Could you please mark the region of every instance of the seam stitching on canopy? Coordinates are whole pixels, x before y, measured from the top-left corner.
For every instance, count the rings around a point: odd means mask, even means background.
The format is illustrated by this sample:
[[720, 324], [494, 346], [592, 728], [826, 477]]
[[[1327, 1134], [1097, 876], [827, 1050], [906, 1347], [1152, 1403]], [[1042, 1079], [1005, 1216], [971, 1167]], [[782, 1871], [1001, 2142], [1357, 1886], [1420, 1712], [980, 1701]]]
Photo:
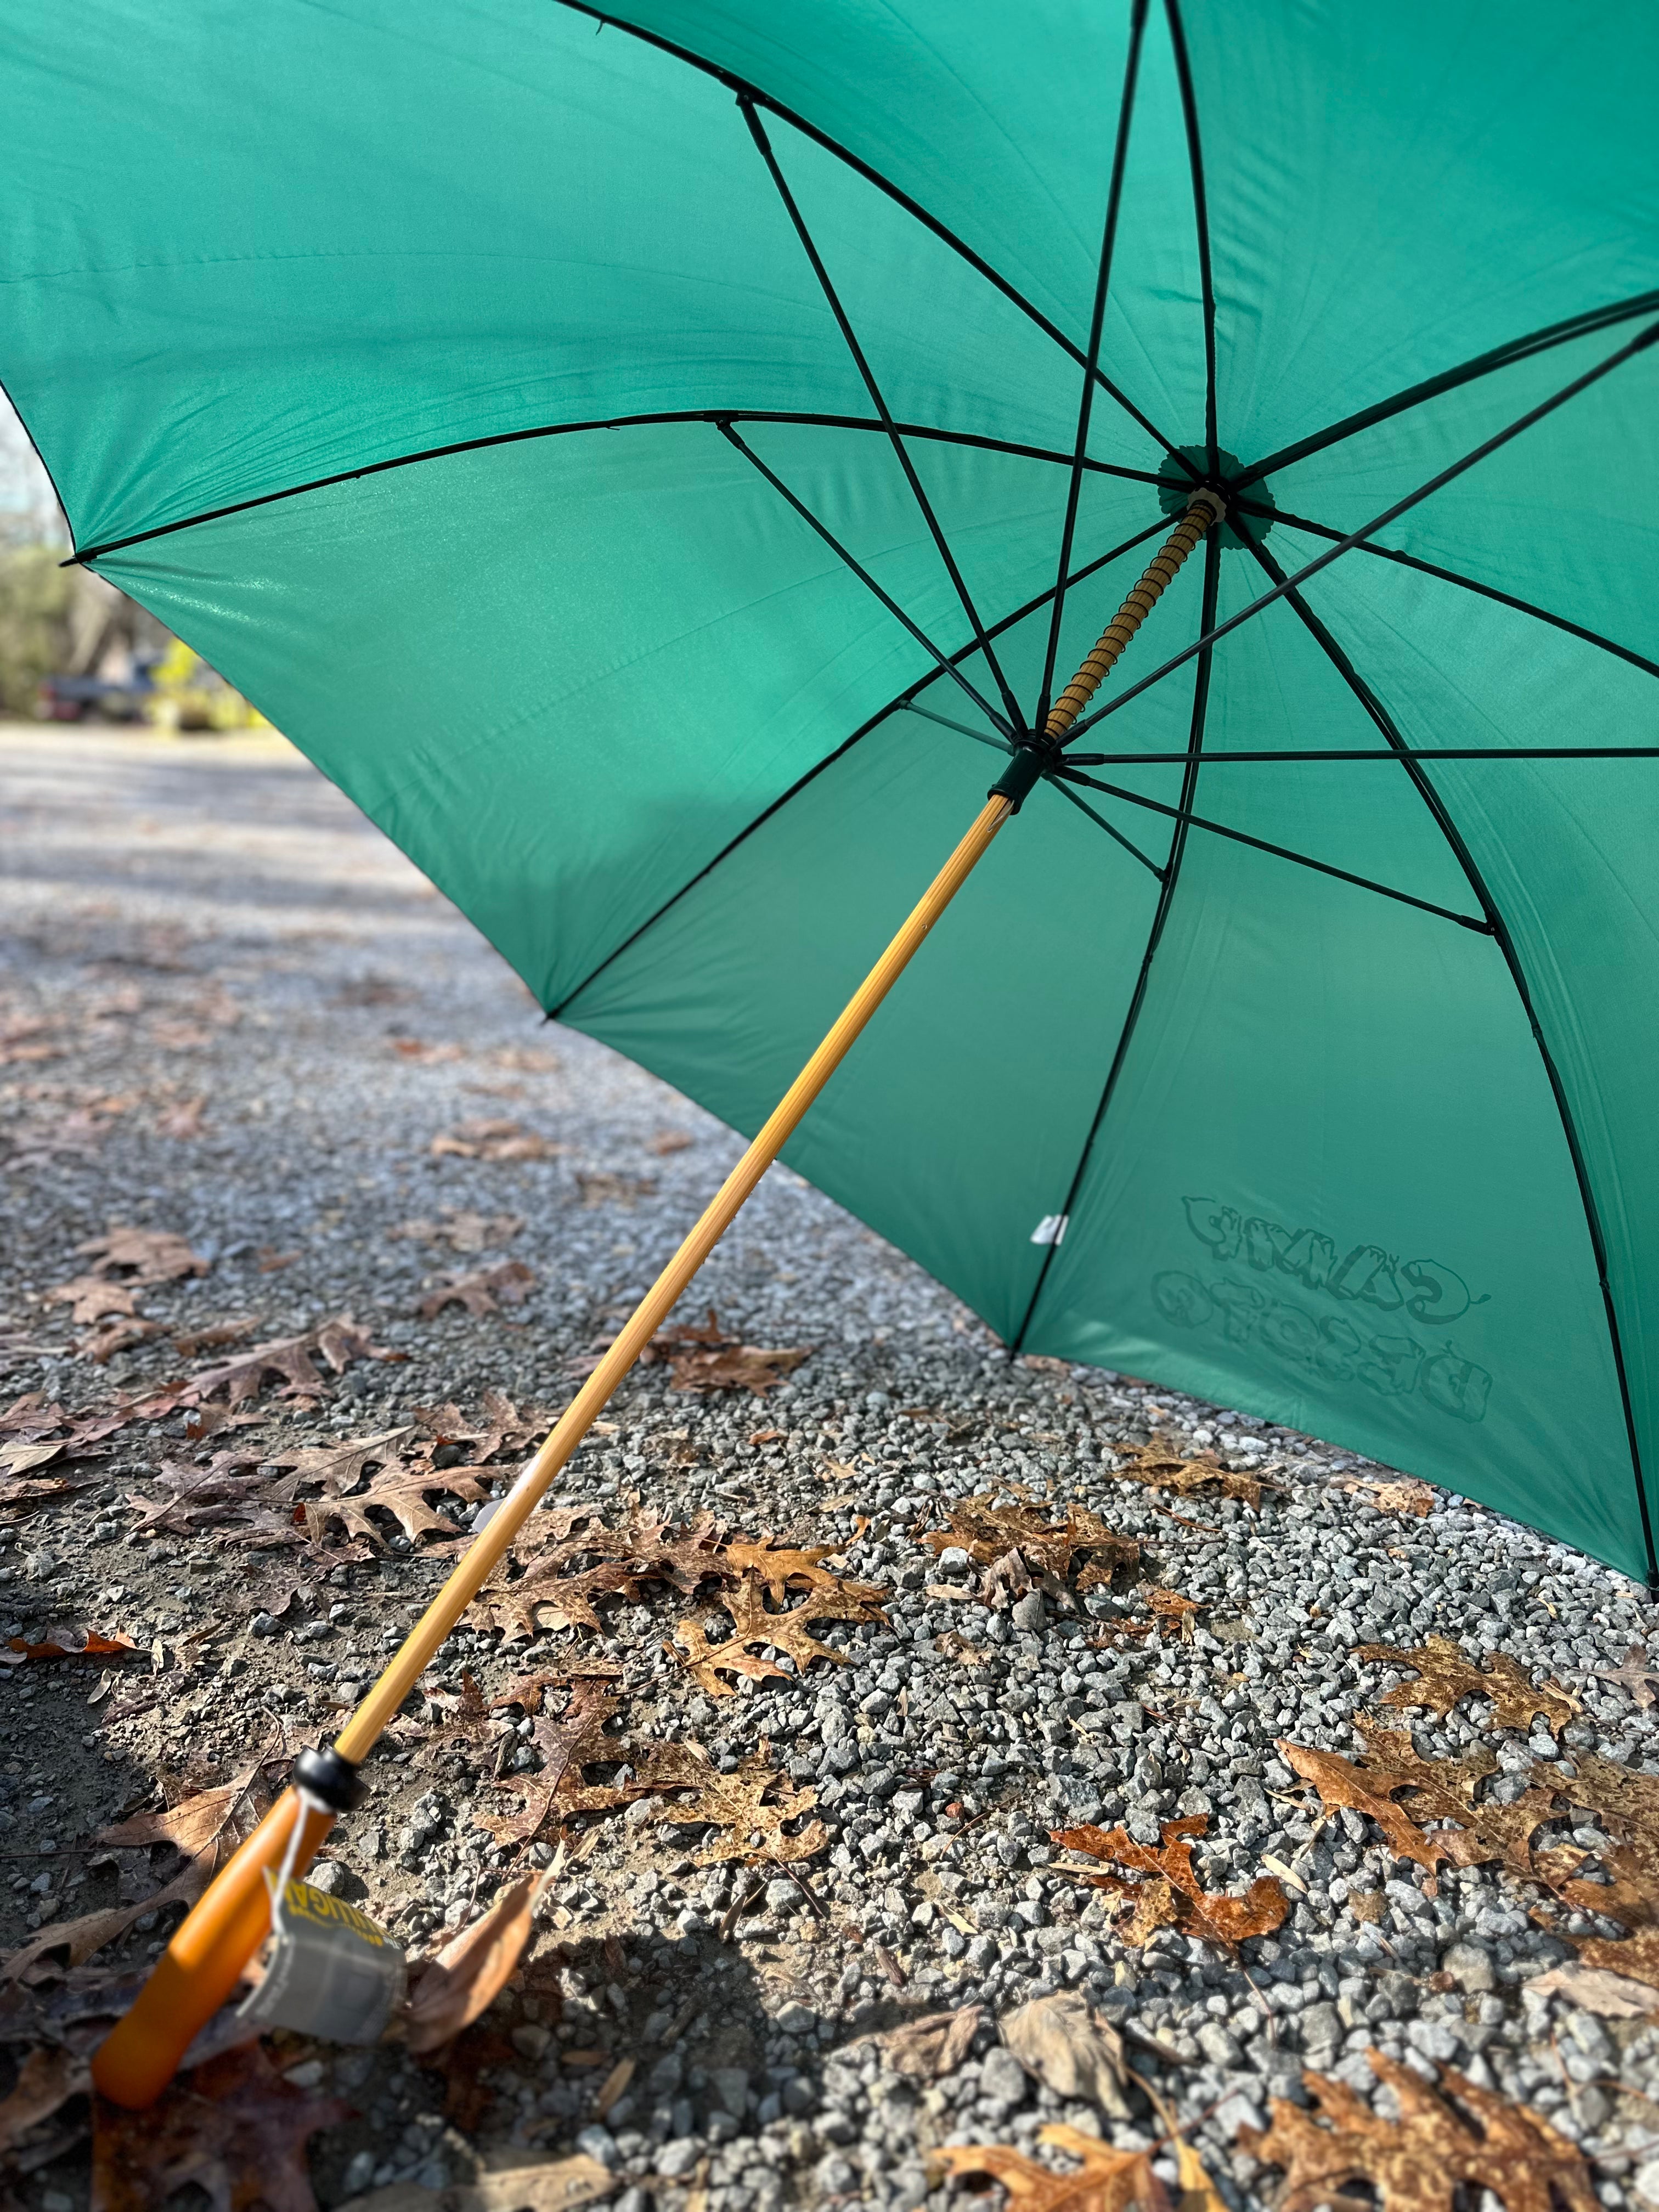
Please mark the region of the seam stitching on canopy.
[[1066, 580], [1071, 559], [1099, 358], [1148, 2], [1134, 0], [1119, 109], [1079, 410], [1046, 653], [1033, 727], [1040, 731], [1046, 728], [1064, 613]]
[[1206, 467], [1211, 478], [1219, 471], [1215, 295], [1207, 212], [1207, 204], [1196, 95], [1177, 0], [1164, 0], [1174, 63], [1180, 93], [1188, 149], [1200, 278], [1206, 370]]
[[[1176, 819], [1143, 957], [1098, 1102], [1059, 1213], [1063, 1218], [1073, 1215], [1081, 1185], [1116, 1086], [1146, 998], [1151, 969], [1165, 928], [1179, 880], [1188, 832], [1185, 819]], [[1183, 812], [1190, 809], [1196, 787], [1206, 717], [1212, 653], [1207, 645], [1199, 653], [1189, 726], [1188, 749], [1179, 798]], [[1215, 528], [1207, 535], [1200, 624], [1206, 632], [1214, 621], [1220, 574], [1221, 532]], [[1038, 1307], [1059, 1244], [1048, 1247], [1012, 1345], [1016, 1353], [1022, 1349]]]
[[[1550, 1087], [1570, 1157], [1596, 1271], [1619, 1391], [1650, 1583], [1659, 1579], [1659, 1564], [1617, 1312], [1608, 1274], [1607, 1249], [1597, 1203], [1570, 1100], [1534, 1004], [1525, 971], [1500, 910], [1441, 794], [1410, 751], [1385, 707], [1329, 629], [1292, 588], [1286, 594], [1290, 604], [1369, 717], [1395, 750], [1461, 867], [1486, 919], [1530, 1030]], [[1245, 532], [1240, 532], [1250, 552], [1267, 574], [1274, 575], [1278, 562]]]

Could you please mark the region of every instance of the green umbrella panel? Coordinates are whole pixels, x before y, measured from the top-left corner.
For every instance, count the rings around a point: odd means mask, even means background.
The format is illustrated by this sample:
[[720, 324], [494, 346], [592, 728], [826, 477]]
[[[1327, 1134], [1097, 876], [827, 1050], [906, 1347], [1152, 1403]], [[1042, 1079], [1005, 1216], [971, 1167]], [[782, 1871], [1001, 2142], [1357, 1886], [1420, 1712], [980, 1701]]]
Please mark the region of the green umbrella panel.
[[1659, 1275], [1654, 717], [1659, 178], [1632, 117], [1652, 107], [1659, 30], [1649, 9], [1614, 4], [1561, 35], [1544, 8], [1109, 6], [641, 0], [624, 18], [514, 0], [448, 10], [109, 0], [46, 15], [9, 1], [1, 374], [58, 484], [80, 556], [149, 606], [268, 714], [471, 915], [557, 1018], [638, 1059], [743, 1131], [755, 1130], [1079, 660], [1198, 483], [1230, 506], [793, 1139], [785, 1156], [1024, 1348], [1141, 1372], [1407, 1467], [1647, 1577]]

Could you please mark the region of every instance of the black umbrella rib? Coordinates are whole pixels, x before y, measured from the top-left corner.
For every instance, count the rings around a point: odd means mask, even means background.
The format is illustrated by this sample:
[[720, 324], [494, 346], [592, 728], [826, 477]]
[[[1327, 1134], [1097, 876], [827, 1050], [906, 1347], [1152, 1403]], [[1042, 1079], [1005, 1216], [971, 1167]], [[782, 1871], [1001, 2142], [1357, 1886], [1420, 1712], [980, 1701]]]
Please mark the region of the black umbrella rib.
[[862, 346], [781, 167], [752, 100], [739, 96], [739, 109], [888, 437], [889, 441], [1002, 697], [1011, 728], [1021, 727], [1023, 720], [1018, 701], [996, 657], [975, 604]]
[[[1369, 542], [1352, 550], [1416, 571], [1506, 606], [1569, 634], [1652, 675], [1659, 676], [1659, 663], [1583, 625], [1473, 578], [1394, 548]], [[1334, 542], [1341, 539], [1341, 532], [1278, 508], [1271, 510], [1244, 499], [1234, 502], [1240, 513], [1282, 523], [1286, 526]]]
[[1009, 741], [972, 728], [969, 726], [919, 705], [914, 699], [905, 699], [892, 710], [910, 713], [967, 737], [1007, 757], [1015, 750]]
[[[556, 0], [558, 3], [668, 55], [730, 89], [737, 96], [766, 110], [845, 165], [924, 227], [997, 290], [1077, 363], [1083, 364], [1085, 353], [1048, 316], [955, 232], [870, 164], [754, 82], [660, 35], [579, 0]], [[1177, 465], [1196, 479], [1197, 472], [1173, 443], [1127, 395], [1097, 368], [1096, 380], [1112, 399]]]
[[1048, 641], [1034, 726], [1041, 731], [1047, 724], [1065, 608], [1065, 580], [1070, 567], [1091, 418], [1092, 407], [1133, 114], [1149, 0], [1134, 0], [1124, 71], [1079, 404]]
[[1216, 308], [1205, 178], [1196, 95], [1178, 0], [1165, 0], [1174, 63], [1181, 99], [1189, 164], [1200, 278], [1206, 374], [1206, 440], [1208, 474], [1214, 479], [1219, 471]]
[[1589, 311], [1502, 344], [1419, 382], [1280, 449], [1256, 463], [1235, 481], [1234, 489], [1241, 491], [1276, 471], [1280, 471], [1445, 392], [1580, 337], [1659, 309], [1659, 291], [1650, 291]]
[[[1292, 589], [1288, 594], [1292, 606], [1368, 716], [1401, 757], [1403, 765], [1472, 889], [1507, 969], [1544, 1068], [1567, 1146], [1595, 1262], [1617, 1379], [1648, 1563], [1650, 1586], [1659, 1586], [1659, 1560], [1617, 1310], [1610, 1280], [1607, 1247], [1598, 1206], [1571, 1101], [1534, 1004], [1527, 974], [1501, 911], [1477, 863], [1435, 786], [1402, 738], [1390, 715], [1329, 629]], [[1270, 575], [1282, 574], [1272, 556], [1253, 538], [1240, 532], [1260, 566]]]
[[[556, 1019], [613, 963], [769, 820], [896, 712], [915, 708], [915, 695], [939, 681], [942, 672], [935, 667], [881, 706], [839, 744], [801, 775], [793, 783], [763, 809], [602, 959], [547, 1012], [549, 1019]], [[1160, 516], [1154, 523], [1079, 568], [1069, 580], [1073, 587], [1165, 530], [1165, 519]], [[993, 634], [1000, 635], [1048, 605], [1049, 595], [1047, 590], [1009, 612], [993, 625]], [[958, 662], [971, 656], [977, 647], [970, 644], [950, 657]]]
[[1492, 934], [1490, 922], [1415, 896], [1389, 886], [1198, 815], [1186, 808], [1172, 806], [1068, 769], [1059, 773], [1068, 781], [1076, 781], [1126, 803], [1181, 821], [1184, 824], [1241, 844], [1453, 922], [1476, 933]]
[[[1212, 767], [1237, 764], [1396, 763], [1402, 759], [1440, 761], [1659, 759], [1659, 746], [1535, 747], [1496, 747], [1282, 749], [1206, 753], [1206, 764]], [[1066, 755], [1067, 766], [1079, 769], [1103, 766], [1137, 767], [1172, 764], [1185, 760], [1184, 752], [1127, 752]]]
[[[60, 566], [87, 564], [107, 554], [199, 526], [346, 483], [471, 452], [590, 432], [737, 421], [844, 429], [886, 436], [886, 426], [878, 418], [812, 411], [705, 408], [654, 411], [535, 426], [452, 442], [360, 465], [192, 514], [166, 524], [80, 549]], [[1072, 456], [1048, 448], [902, 421], [896, 426], [904, 437], [963, 447], [1069, 466]], [[1090, 459], [1085, 465], [1091, 472], [1155, 487], [1164, 480], [1155, 474]]]
[[1153, 860], [1106, 817], [1083, 800], [1067, 782], [1054, 777], [1045, 779], [1054, 790], [1112, 838], [1151, 872], [1161, 884], [1164, 880], [1166, 871]]
[[[1191, 711], [1188, 744], [1180, 793], [1180, 806], [1176, 817], [1146, 947], [1104, 1083], [1060, 1212], [1062, 1225], [1073, 1212], [1098, 1136], [1115, 1093], [1146, 995], [1152, 968], [1163, 936], [1179, 879], [1192, 801], [1195, 793], [1206, 720], [1212, 655], [1207, 647], [1199, 655]], [[1200, 623], [1206, 630], [1214, 621], [1220, 578], [1221, 532], [1212, 529], [1206, 535]], [[1059, 1244], [1058, 1237], [1048, 1246], [1012, 1346], [1016, 1352], [1022, 1348], [1044, 1290]]]
[[[937, 646], [846, 547], [741, 437], [728, 422], [718, 425], [722, 435], [807, 525], [885, 609], [934, 659], [940, 672], [951, 678], [987, 718], [1006, 734], [1012, 734], [1010, 726], [969, 680], [956, 660]], [[975, 623], [975, 649], [986, 643]]]
[[1380, 530], [1626, 362], [1659, 341], [1659, 321], [1607, 357], [1397, 501], [1223, 623], [1203, 632], [1200, 638], [1073, 726], [1073, 738], [1126, 706], [1137, 696], [1271, 605], [1349, 551], [1363, 545]]

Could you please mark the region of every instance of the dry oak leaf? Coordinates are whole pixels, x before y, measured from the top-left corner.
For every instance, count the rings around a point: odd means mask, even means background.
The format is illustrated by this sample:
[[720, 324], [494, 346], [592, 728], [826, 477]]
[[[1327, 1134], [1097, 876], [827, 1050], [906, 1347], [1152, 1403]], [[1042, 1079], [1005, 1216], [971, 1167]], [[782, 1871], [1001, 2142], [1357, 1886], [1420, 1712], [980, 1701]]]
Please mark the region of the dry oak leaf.
[[[1407, 2067], [1373, 2049], [1367, 2053], [1372, 2069], [1395, 2094], [1401, 2118], [1384, 2120], [1345, 2083], [1310, 2072], [1302, 2078], [1316, 2106], [1310, 2111], [1282, 2100], [1271, 2100], [1269, 2130], [1241, 2129], [1237, 2146], [1261, 2161], [1284, 2168], [1286, 2177], [1277, 2212], [1310, 2212], [1316, 2205], [1343, 2203], [1343, 2189], [1357, 2183], [1375, 2190], [1379, 2212], [1451, 2212], [1459, 2191], [1491, 2190], [1510, 2212], [1593, 2212], [1599, 2203], [1589, 2170], [1578, 2149], [1531, 2107], [1511, 2105], [1445, 2069], [1437, 2090]], [[1448, 2089], [1463, 2111], [1446, 2101]]]
[[88, 1358], [101, 1366], [118, 1352], [165, 1333], [163, 1324], [135, 1317], [113, 1320], [77, 1341], [74, 1348], [77, 1357]]
[[590, 1208], [616, 1203], [630, 1208], [641, 1198], [654, 1194], [656, 1184], [653, 1177], [636, 1177], [602, 1170], [577, 1172], [576, 1181], [583, 1206]]
[[137, 1312], [132, 1287], [109, 1281], [98, 1274], [86, 1274], [70, 1279], [46, 1292], [48, 1302], [70, 1304], [72, 1321], [79, 1325], [88, 1325], [110, 1314], [132, 1317]]
[[678, 1391], [696, 1392], [745, 1389], [762, 1398], [811, 1355], [812, 1347], [769, 1348], [738, 1345], [720, 1348], [697, 1349], [681, 1352], [672, 1361], [671, 1388]]
[[928, 2152], [929, 2161], [955, 2176], [988, 2174], [1006, 2190], [1012, 2212], [1128, 2212], [1136, 2206], [1143, 2212], [1169, 2212], [1168, 2193], [1152, 2170], [1151, 2152], [1115, 2150], [1095, 2137], [1057, 2122], [1039, 2128], [1037, 2140], [1075, 2156], [1083, 2162], [1079, 2171], [1062, 2176], [1010, 2146], [943, 2146]]
[[185, 1238], [173, 1232], [145, 1229], [111, 1221], [104, 1236], [79, 1243], [75, 1250], [91, 1258], [95, 1271], [131, 1270], [138, 1283], [173, 1281], [188, 1276], [205, 1277], [210, 1273], [211, 1261], [194, 1250]]
[[249, 2212], [258, 2204], [270, 2212], [316, 2212], [304, 2147], [313, 2133], [349, 2117], [351, 2107], [340, 2099], [319, 2097], [296, 2087], [279, 2073], [260, 2041], [246, 2043], [182, 2075], [160, 2100], [142, 2112], [127, 2111], [100, 2098], [94, 2101], [91, 2212], [156, 2212], [187, 2183], [202, 2189], [213, 2212]]
[[1358, 1495], [1361, 1503], [1383, 1511], [1395, 1511], [1414, 1517], [1427, 1517], [1435, 1509], [1437, 1495], [1428, 1484], [1407, 1476], [1378, 1482], [1358, 1477], [1342, 1480], [1336, 1486]]
[[999, 1505], [994, 1490], [952, 1504], [948, 1509], [948, 1528], [922, 1533], [919, 1540], [939, 1553], [957, 1546], [966, 1550], [975, 1564], [989, 1569], [1014, 1550], [1064, 1584], [1080, 1557], [1088, 1562], [1078, 1587], [1109, 1583], [1118, 1571], [1133, 1569], [1139, 1563], [1139, 1545], [1112, 1530], [1097, 1514], [1073, 1501], [1060, 1521], [1046, 1510], [1026, 1504]]
[[498, 1844], [526, 1844], [537, 1835], [562, 1793], [568, 1798], [567, 1779], [580, 1790], [585, 1765], [604, 1760], [620, 1760], [625, 1754], [620, 1740], [605, 1733], [621, 1706], [605, 1678], [586, 1676], [574, 1680], [565, 1716], [556, 1719], [540, 1711], [534, 1718], [530, 1742], [544, 1760], [539, 1771], [505, 1775], [493, 1786], [521, 1800], [516, 1811], [502, 1816], [475, 1815], [476, 1824], [495, 1837]]
[[1092, 1886], [1114, 1893], [1132, 1908], [1128, 1922], [1115, 1930], [1122, 1942], [1143, 1945], [1155, 1930], [1168, 1926], [1231, 1952], [1245, 1939], [1273, 1932], [1285, 1919], [1289, 1905], [1280, 1883], [1269, 1876], [1256, 1879], [1242, 1898], [1205, 1891], [1192, 1864], [1192, 1838], [1206, 1832], [1206, 1817], [1196, 1815], [1160, 1824], [1160, 1843], [1155, 1848], [1137, 1844], [1121, 1826], [1107, 1832], [1093, 1825], [1052, 1832], [1053, 1840], [1065, 1849], [1121, 1865], [1146, 1877], [1137, 1882], [1109, 1874], [1080, 1876]]
[[705, 1824], [726, 1832], [708, 1839], [696, 1863], [705, 1866], [732, 1862], [768, 1864], [799, 1863], [815, 1856], [829, 1842], [823, 1822], [810, 1819], [796, 1834], [785, 1833], [787, 1823], [805, 1819], [817, 1802], [815, 1790], [794, 1787], [770, 1762], [770, 1745], [763, 1738], [757, 1750], [744, 1757], [734, 1771], [722, 1774], [699, 1745], [673, 1741], [655, 1747], [641, 1770], [641, 1781], [656, 1789], [690, 1789], [690, 1800], [665, 1799], [652, 1814], [655, 1821], [678, 1826]]
[[[453, 2185], [441, 2191], [413, 2182], [394, 2183], [347, 2201], [336, 2212], [569, 2212], [612, 2193], [617, 2179], [602, 2162], [581, 2154], [540, 2163], [494, 2172], [481, 2172], [473, 2184]], [[502, 2044], [503, 2057], [512, 2047]]]
[[167, 1107], [156, 1119], [156, 1134], [177, 1139], [193, 1139], [202, 1134], [204, 1114], [207, 1102], [204, 1096], [198, 1096]]
[[1623, 2019], [1659, 2014], [1659, 1990], [1617, 1972], [1575, 1963], [1553, 1968], [1526, 1984], [1528, 1998], [1541, 1995], [1555, 1995], [1583, 2009], [1605, 2018]]
[[538, 1280], [532, 1270], [519, 1261], [507, 1261], [487, 1269], [453, 1277], [420, 1299], [415, 1310], [419, 1319], [432, 1320], [449, 1304], [461, 1304], [468, 1313], [479, 1318], [499, 1311], [499, 1302], [514, 1304], [523, 1302]]
[[337, 1524], [349, 1540], [357, 1538], [383, 1550], [386, 1539], [370, 1515], [371, 1508], [389, 1511], [411, 1544], [428, 1534], [447, 1540], [458, 1540], [464, 1532], [428, 1504], [426, 1493], [435, 1491], [471, 1503], [480, 1502], [489, 1495], [481, 1483], [465, 1468], [438, 1470], [416, 1466], [385, 1471], [364, 1490], [345, 1497], [330, 1495], [303, 1506], [307, 1533], [318, 1544]]
[[233, 1407], [258, 1395], [269, 1376], [281, 1376], [287, 1386], [284, 1395], [320, 1395], [326, 1383], [315, 1362], [319, 1358], [337, 1375], [356, 1360], [401, 1361], [408, 1355], [375, 1346], [369, 1332], [361, 1328], [348, 1316], [341, 1315], [301, 1334], [259, 1345], [218, 1367], [207, 1369], [189, 1379], [188, 1396], [198, 1401], [225, 1393]]
[[1484, 1670], [1452, 1640], [1431, 1634], [1424, 1645], [1411, 1650], [1380, 1644], [1355, 1647], [1355, 1659], [1414, 1669], [1419, 1679], [1389, 1690], [1379, 1702], [1401, 1709], [1427, 1708], [1443, 1718], [1463, 1699], [1474, 1695], [1490, 1699], [1494, 1706], [1490, 1727], [1529, 1733], [1533, 1715], [1542, 1714], [1552, 1734], [1558, 1735], [1580, 1709], [1579, 1701], [1553, 1680], [1534, 1689], [1523, 1669], [1506, 1653], [1494, 1652]]
[[471, 1210], [443, 1207], [437, 1219], [416, 1218], [400, 1223], [388, 1232], [388, 1237], [432, 1243], [447, 1243], [457, 1253], [474, 1253], [505, 1243], [523, 1231], [524, 1218], [512, 1214], [488, 1215]]
[[[753, 1680], [804, 1677], [814, 1659], [823, 1658], [838, 1666], [849, 1663], [848, 1656], [818, 1642], [811, 1633], [812, 1623], [835, 1620], [886, 1624], [887, 1615], [852, 1586], [810, 1590], [798, 1604], [776, 1613], [767, 1608], [764, 1587], [757, 1577], [745, 1577], [732, 1592], [721, 1594], [719, 1602], [731, 1616], [733, 1632], [727, 1641], [711, 1643], [700, 1622], [694, 1617], [681, 1620], [671, 1632], [684, 1653], [683, 1664], [705, 1691], [715, 1697], [735, 1695], [734, 1688], [720, 1678], [726, 1672]], [[767, 1647], [788, 1655], [794, 1662], [793, 1673], [763, 1656]]]
[[1078, 1992], [1066, 1991], [1030, 2001], [1004, 2018], [1000, 2026], [1003, 2042], [1022, 2065], [1042, 2083], [1064, 2098], [1085, 2098], [1098, 2105], [1109, 2117], [1126, 2122], [1132, 2118], [1126, 2094], [1129, 2077], [1118, 2031], [1090, 2008], [1085, 1999]]
[[363, 1437], [342, 1439], [271, 1456], [266, 1463], [292, 1470], [290, 1480], [278, 1494], [290, 1498], [299, 1483], [319, 1481], [329, 1495], [342, 1495], [352, 1489], [371, 1468], [398, 1465], [403, 1448], [417, 1432], [412, 1422]]
[[441, 2050], [489, 2008], [514, 1971], [532, 1931], [535, 1912], [549, 1877], [537, 1873], [521, 1877], [501, 1893], [482, 1917], [454, 1937], [434, 1959], [414, 1969], [410, 1992], [404, 2008], [408, 2047], [414, 2055]]
[[1595, 1677], [1615, 1683], [1626, 1690], [1640, 1711], [1654, 1707], [1659, 1690], [1659, 1674], [1651, 1664], [1644, 1644], [1638, 1643], [1629, 1646], [1621, 1668], [1595, 1669]]
[[79, 1629], [66, 1624], [49, 1625], [40, 1641], [32, 1642], [22, 1637], [12, 1638], [0, 1653], [0, 1665], [18, 1666], [31, 1661], [45, 1661], [69, 1657], [119, 1658], [137, 1650], [134, 1640], [118, 1633], [110, 1638], [97, 1631]]
[[971, 2003], [957, 2009], [927, 2015], [907, 2022], [877, 2039], [890, 2068], [906, 2077], [928, 2082], [954, 2073], [967, 2058], [983, 2014], [981, 2007]]
[[735, 1537], [725, 1539], [720, 1548], [720, 1565], [738, 1576], [751, 1572], [761, 1581], [769, 1598], [776, 1604], [783, 1604], [787, 1589], [837, 1590], [856, 1599], [874, 1603], [888, 1594], [879, 1587], [844, 1583], [822, 1563], [837, 1556], [837, 1547], [779, 1547], [770, 1534], [756, 1540]]
[[1146, 1445], [1114, 1446], [1115, 1451], [1125, 1456], [1114, 1470], [1115, 1477], [1186, 1495], [1218, 1486], [1223, 1496], [1243, 1502], [1253, 1510], [1259, 1510], [1263, 1485], [1255, 1475], [1225, 1468], [1212, 1452], [1187, 1455], [1172, 1438], [1158, 1433]]
[[433, 1139], [429, 1149], [434, 1156], [450, 1155], [500, 1163], [556, 1158], [567, 1149], [506, 1118], [484, 1118], [462, 1121], [453, 1131], [443, 1133]]

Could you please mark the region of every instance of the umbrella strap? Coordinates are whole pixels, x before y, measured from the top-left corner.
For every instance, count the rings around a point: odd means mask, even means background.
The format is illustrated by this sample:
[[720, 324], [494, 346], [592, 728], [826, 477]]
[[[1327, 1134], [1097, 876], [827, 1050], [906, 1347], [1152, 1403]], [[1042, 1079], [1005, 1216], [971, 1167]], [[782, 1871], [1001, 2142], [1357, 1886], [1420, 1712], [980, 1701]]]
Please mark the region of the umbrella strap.
[[1123, 602], [1047, 717], [1043, 733], [1049, 741], [1063, 738], [1084, 711], [1094, 694], [1190, 554], [1225, 513], [1225, 502], [1218, 492], [1202, 489], [1194, 493], [1187, 512]]

